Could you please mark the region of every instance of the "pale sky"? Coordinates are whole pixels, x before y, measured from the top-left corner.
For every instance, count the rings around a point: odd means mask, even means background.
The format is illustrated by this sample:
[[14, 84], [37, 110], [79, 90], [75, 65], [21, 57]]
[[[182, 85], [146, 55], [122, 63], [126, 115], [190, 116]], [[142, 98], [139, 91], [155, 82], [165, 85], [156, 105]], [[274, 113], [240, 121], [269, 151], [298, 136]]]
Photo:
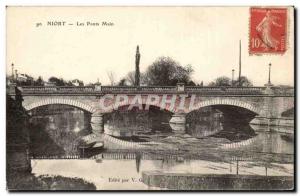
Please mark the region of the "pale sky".
[[[249, 19], [249, 7], [123, 7], [7, 7], [7, 74], [11, 73], [10, 66], [13, 62], [20, 73], [26, 73], [35, 77], [42, 76], [45, 81], [52, 76], [61, 77], [67, 80], [76, 79], [83, 80], [85, 84], [99, 80], [104, 85], [110, 84], [106, 73], [113, 70], [118, 80], [125, 76], [130, 71], [135, 71], [135, 55], [136, 45], [140, 46], [141, 59], [140, 68], [142, 72], [160, 56], [168, 56], [184, 65], [191, 64], [195, 71], [192, 78], [195, 82], [207, 84], [219, 76], [227, 76], [231, 78], [231, 70], [235, 69], [235, 78], [238, 74], [239, 39], [242, 41], [242, 75], [246, 76], [257, 86], [263, 86], [268, 81], [268, 64], [272, 62], [272, 84], [294, 85], [294, 49], [293, 10], [289, 8], [288, 17], [288, 49], [284, 55], [249, 55], [248, 51]], [[66, 21], [75, 25], [57, 26], [47, 26], [47, 21]], [[86, 22], [99, 22], [100, 26], [86, 26]], [[113, 26], [101, 26], [102, 21], [115, 23]], [[85, 23], [85, 26], [76, 26], [77, 22]], [[36, 27], [36, 23], [42, 23], [42, 26]]]

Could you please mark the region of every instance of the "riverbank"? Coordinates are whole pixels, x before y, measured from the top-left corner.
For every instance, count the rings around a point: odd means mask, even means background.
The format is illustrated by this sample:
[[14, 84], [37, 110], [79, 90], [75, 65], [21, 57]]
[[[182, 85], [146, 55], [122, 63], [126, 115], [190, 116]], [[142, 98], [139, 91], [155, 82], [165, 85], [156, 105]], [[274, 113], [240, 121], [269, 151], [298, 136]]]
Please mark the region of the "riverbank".
[[142, 172], [142, 181], [147, 184], [150, 189], [154, 189], [161, 188], [159, 189], [180, 190], [294, 190], [294, 177], [290, 176], [270, 176], [248, 175], [217, 174], [193, 174], [171, 173], [167, 173], [155, 171]]
[[64, 190], [96, 190], [96, 188], [94, 184], [86, 181], [80, 178], [71, 178], [60, 176], [50, 176], [44, 175], [40, 176], [36, 176], [32, 174], [25, 172], [15, 172], [11, 171], [7, 173], [7, 189], [10, 191], [25, 191], [29, 190], [44, 191], [51, 190], [55, 191]]

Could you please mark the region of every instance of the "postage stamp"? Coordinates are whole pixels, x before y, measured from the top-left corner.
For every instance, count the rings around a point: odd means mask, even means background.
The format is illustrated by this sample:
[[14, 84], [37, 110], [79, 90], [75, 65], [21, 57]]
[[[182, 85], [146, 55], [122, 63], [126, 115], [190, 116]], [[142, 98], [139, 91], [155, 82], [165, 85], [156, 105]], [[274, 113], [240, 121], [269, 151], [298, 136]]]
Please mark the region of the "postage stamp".
[[259, 8], [251, 7], [250, 10], [250, 16], [249, 51], [250, 54], [268, 54], [266, 53], [273, 54], [283, 54], [287, 48], [286, 44], [287, 40], [287, 8]]

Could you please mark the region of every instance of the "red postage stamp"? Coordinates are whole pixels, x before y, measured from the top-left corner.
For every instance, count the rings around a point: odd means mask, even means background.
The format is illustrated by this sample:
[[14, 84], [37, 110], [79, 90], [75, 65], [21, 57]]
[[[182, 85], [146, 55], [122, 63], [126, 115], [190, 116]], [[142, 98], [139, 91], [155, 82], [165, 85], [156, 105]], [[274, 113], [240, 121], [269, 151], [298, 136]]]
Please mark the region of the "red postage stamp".
[[286, 51], [287, 45], [286, 47], [287, 37], [287, 8], [259, 8], [252, 7], [250, 10], [250, 26], [249, 49], [249, 54], [262, 54], [266, 53], [273, 54], [277, 53], [278, 54], [282, 54]]

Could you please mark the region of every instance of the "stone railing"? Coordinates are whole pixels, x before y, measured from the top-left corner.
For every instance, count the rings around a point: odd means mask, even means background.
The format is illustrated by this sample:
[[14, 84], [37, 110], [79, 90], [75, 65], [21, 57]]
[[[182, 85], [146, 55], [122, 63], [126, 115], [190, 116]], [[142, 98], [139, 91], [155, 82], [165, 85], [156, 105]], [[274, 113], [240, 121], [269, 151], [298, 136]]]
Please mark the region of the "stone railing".
[[273, 89], [274, 94], [290, 94], [294, 95], [294, 88], [292, 87], [271, 87], [272, 91]]
[[165, 92], [176, 92], [177, 90], [176, 86], [142, 86], [138, 87], [132, 86], [103, 86], [101, 89], [101, 91], [106, 92]]
[[263, 94], [265, 87], [204, 87], [192, 86], [188, 86], [184, 88], [186, 92], [201, 92], [207, 94]]
[[[183, 86], [142, 86], [138, 87], [132, 86], [103, 86], [98, 85], [94, 86], [84, 86], [80, 87], [66, 86], [53, 86], [49, 87], [43, 86], [26, 86], [18, 87], [21, 92], [26, 95], [31, 94], [96, 94], [119, 93], [131, 93], [135, 94], [140, 93], [185, 93], [191, 94], [193, 93], [197, 94], [210, 95], [261, 95], [265, 94], [286, 95], [294, 95], [294, 88], [272, 87], [223, 87]], [[8, 94], [14, 94], [14, 88], [8, 88]]]

